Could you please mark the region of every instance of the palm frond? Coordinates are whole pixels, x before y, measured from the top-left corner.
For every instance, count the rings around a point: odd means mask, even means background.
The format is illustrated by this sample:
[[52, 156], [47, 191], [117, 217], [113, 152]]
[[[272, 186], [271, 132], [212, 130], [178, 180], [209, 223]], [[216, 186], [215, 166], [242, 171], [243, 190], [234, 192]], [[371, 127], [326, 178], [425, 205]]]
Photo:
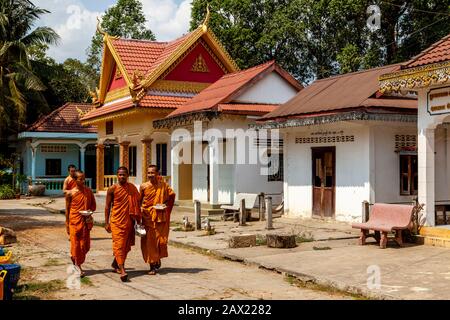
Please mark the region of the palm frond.
[[31, 45], [40, 44], [58, 44], [60, 38], [58, 34], [52, 29], [48, 27], [39, 27], [21, 39], [21, 42], [27, 46]]

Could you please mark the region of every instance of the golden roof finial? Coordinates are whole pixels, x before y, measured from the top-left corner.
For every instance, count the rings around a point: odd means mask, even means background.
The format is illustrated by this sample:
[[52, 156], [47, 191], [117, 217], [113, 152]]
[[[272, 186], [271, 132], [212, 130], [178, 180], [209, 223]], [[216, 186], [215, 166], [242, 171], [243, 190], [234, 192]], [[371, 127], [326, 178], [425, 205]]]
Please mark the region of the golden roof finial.
[[108, 34], [101, 28], [101, 21], [99, 17], [97, 17], [97, 32], [102, 35], [105, 36]]
[[203, 29], [207, 29], [208, 24], [210, 19], [210, 6], [208, 2], [207, 4], [207, 8], [206, 6], [207, 13], [206, 11], [206, 16], [202, 24]]

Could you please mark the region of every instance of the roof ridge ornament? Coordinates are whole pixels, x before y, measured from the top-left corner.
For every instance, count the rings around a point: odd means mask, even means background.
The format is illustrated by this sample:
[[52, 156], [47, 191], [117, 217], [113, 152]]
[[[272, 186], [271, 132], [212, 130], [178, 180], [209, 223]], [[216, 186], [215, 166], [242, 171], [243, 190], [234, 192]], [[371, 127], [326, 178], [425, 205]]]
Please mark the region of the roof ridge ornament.
[[206, 11], [206, 15], [204, 20], [201, 26], [205, 33], [207, 31], [209, 20], [210, 22], [210, 6], [208, 2], [207, 4]]
[[101, 25], [101, 21], [99, 17], [97, 17], [97, 26], [96, 28], [98, 29], [96, 29], [98, 33], [105, 37], [106, 35], [107, 37], [107, 33], [102, 29]]

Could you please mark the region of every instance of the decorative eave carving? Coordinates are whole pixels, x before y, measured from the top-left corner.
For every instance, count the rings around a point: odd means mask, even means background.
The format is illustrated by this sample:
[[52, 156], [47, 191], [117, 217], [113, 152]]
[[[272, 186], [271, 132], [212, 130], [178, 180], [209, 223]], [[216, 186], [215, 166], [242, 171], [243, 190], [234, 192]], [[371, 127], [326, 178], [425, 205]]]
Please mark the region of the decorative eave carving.
[[383, 75], [379, 77], [380, 87], [380, 91], [383, 93], [395, 92], [425, 88], [434, 85], [445, 84], [450, 82], [450, 61], [437, 63], [399, 71]]
[[169, 118], [157, 120], [153, 121], [153, 127], [156, 129], [169, 129], [174, 127], [190, 125], [197, 121], [210, 121], [214, 119], [222, 118], [222, 113], [218, 111], [212, 110], [207, 111], [191, 113]]

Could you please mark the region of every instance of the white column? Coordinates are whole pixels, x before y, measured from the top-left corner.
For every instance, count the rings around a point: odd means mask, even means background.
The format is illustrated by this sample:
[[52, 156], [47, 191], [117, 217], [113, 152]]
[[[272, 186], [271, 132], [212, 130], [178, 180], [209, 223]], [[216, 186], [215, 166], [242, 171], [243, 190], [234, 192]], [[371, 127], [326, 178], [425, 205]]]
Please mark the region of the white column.
[[85, 170], [85, 154], [86, 148], [85, 146], [81, 146], [80, 149], [80, 170], [84, 172]]
[[283, 138], [284, 142], [283, 149], [283, 159], [284, 161], [283, 166], [284, 170], [283, 175], [284, 179], [283, 183], [284, 205], [284, 210], [283, 215], [288, 216], [289, 214], [289, 169], [288, 171], [289, 166], [289, 162], [288, 160], [289, 156], [288, 147], [290, 144], [290, 139], [291, 135], [290, 134], [286, 132]]
[[209, 160], [210, 168], [209, 166], [210, 188], [210, 204], [218, 204], [219, 202], [218, 196], [219, 192], [219, 149], [218, 151], [219, 146], [218, 142], [214, 141], [209, 143]]
[[422, 213], [421, 222], [425, 222], [426, 226], [435, 226], [435, 149], [435, 129], [425, 128], [419, 128], [418, 137], [418, 193], [419, 203], [425, 205]]
[[177, 143], [171, 140], [170, 143], [170, 148], [171, 160], [170, 164], [171, 170], [171, 181], [170, 179], [171, 186], [174, 191], [177, 195], [177, 199], [179, 196], [179, 172], [178, 168], [179, 168], [178, 164], [179, 160], [178, 153], [178, 148], [175, 147], [176, 144]]
[[32, 180], [33, 182], [36, 178], [36, 157], [37, 147], [33, 146], [31, 146], [32, 159], [31, 166], [31, 174]]

